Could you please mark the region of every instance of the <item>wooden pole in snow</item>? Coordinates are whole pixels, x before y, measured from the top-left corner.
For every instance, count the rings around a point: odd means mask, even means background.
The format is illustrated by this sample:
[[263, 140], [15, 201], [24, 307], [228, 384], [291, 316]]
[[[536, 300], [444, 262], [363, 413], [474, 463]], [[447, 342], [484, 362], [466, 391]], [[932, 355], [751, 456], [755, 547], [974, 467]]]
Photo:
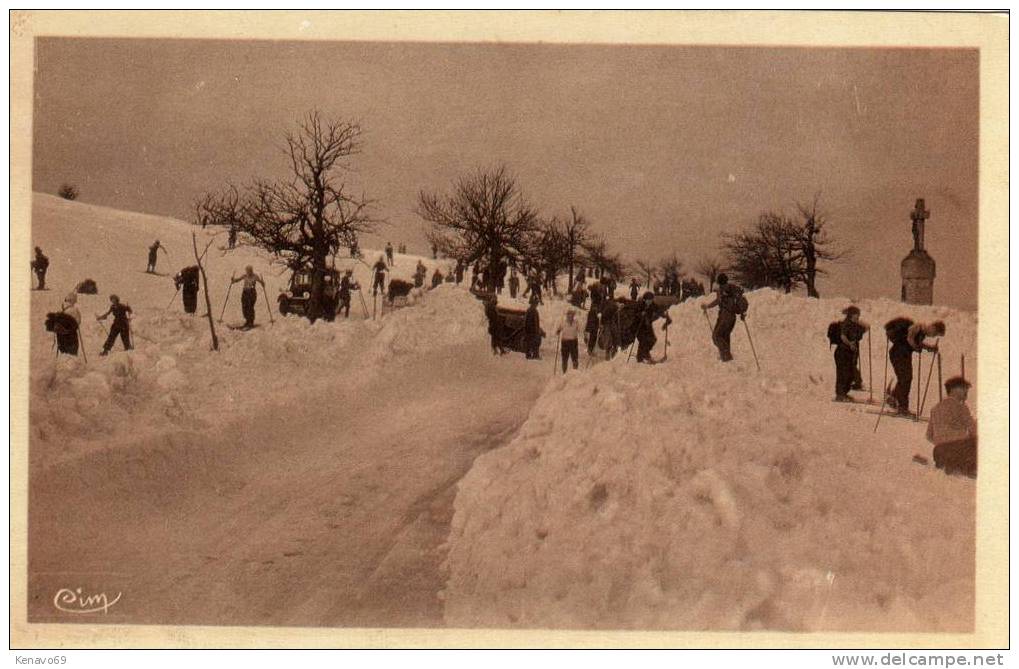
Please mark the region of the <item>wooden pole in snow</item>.
[[[194, 254], [199, 268], [203, 283], [204, 295], [207, 308], [207, 319], [209, 324], [212, 342], [212, 347], [214, 351], [218, 351], [218, 338], [214, 326], [214, 322], [209, 294], [207, 278], [202, 261], [204, 255], [204, 251], [200, 256], [197, 247], [196, 233], [192, 232]], [[213, 240], [210, 240], [206, 246], [205, 251], [207, 251]]]

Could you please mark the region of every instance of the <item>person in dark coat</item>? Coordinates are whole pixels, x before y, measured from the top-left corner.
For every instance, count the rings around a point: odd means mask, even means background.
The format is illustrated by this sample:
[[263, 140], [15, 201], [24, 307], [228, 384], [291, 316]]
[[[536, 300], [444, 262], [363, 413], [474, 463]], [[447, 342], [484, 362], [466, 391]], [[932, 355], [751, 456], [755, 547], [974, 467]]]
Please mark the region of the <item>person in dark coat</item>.
[[540, 359], [540, 347], [543, 334], [540, 324], [540, 317], [537, 309], [538, 301], [537, 297], [532, 297], [525, 315], [525, 321], [524, 328], [526, 343], [525, 357], [528, 359]]
[[431, 282], [431, 288], [435, 288], [442, 284], [444, 278], [439, 268], [436, 268], [433, 274]]
[[357, 284], [352, 279], [352, 270], [347, 269], [340, 281], [338, 292], [338, 301], [337, 314], [343, 312], [345, 317], [349, 319], [349, 314], [351, 303], [351, 290], [358, 288]]
[[892, 335], [892, 344], [889, 354], [889, 358], [896, 375], [896, 385], [892, 391], [889, 403], [902, 415], [911, 415], [909, 408], [909, 399], [913, 376], [913, 354], [925, 350], [936, 353], [939, 347], [926, 344], [924, 339], [931, 336], [940, 337], [945, 335], [946, 330], [943, 321], [937, 321], [929, 324], [914, 323], [906, 329], [904, 335], [896, 333]]
[[503, 345], [502, 326], [502, 319], [497, 310], [497, 299], [493, 297], [485, 301], [485, 313], [488, 323], [488, 332], [490, 336], [492, 350], [494, 355], [504, 355], [506, 351]]
[[718, 305], [719, 313], [712, 334], [713, 343], [718, 347], [720, 359], [724, 362], [733, 360], [731, 352], [731, 334], [735, 325], [737, 314], [741, 320], [745, 318], [745, 312], [740, 313], [735, 305], [736, 287], [730, 287], [727, 275], [723, 273], [718, 276], [716, 281], [717, 285], [715, 300], [700, 307], [705, 311]]
[[602, 304], [605, 298], [605, 293], [603, 284], [600, 281], [592, 282], [589, 288], [590, 302], [591, 310], [600, 310]]
[[387, 242], [385, 249], [385, 254], [389, 264], [391, 267], [394, 263], [394, 259], [393, 248], [391, 242]]
[[638, 297], [640, 288], [640, 284], [636, 278], [632, 278], [630, 285], [630, 298], [632, 301], [636, 301]]
[[532, 301], [536, 299], [538, 304], [543, 304], [541, 282], [536, 273], [528, 277], [528, 286], [523, 294], [524, 298], [531, 294]]
[[199, 290], [199, 266], [189, 266], [179, 271], [174, 277], [175, 288], [182, 291], [182, 299], [185, 313], [194, 314], [197, 308], [197, 298]]
[[388, 269], [384, 259], [381, 255], [373, 267], [374, 269], [374, 277], [372, 287], [372, 293], [374, 297], [379, 292], [384, 293], [385, 275]]
[[585, 323], [585, 335], [587, 342], [588, 355], [593, 356], [597, 345], [600, 328], [600, 311], [596, 309], [593, 306], [588, 312]]
[[855, 306], [849, 306], [843, 312], [845, 318], [839, 325], [839, 343], [835, 346], [834, 357], [836, 369], [835, 400], [842, 402], [853, 402], [849, 394], [855, 376], [859, 345], [865, 331], [859, 320], [861, 311]]
[[520, 280], [515, 268], [511, 272], [508, 282], [510, 294], [511, 298], [515, 299], [519, 290]]
[[465, 268], [464, 261], [458, 260], [456, 265], [455, 272], [455, 283], [458, 285], [462, 283], [464, 278]]
[[[638, 316], [636, 336], [638, 344], [637, 357], [637, 362], [653, 363], [651, 352], [657, 340], [652, 323], [662, 314], [654, 303], [654, 294], [646, 291], [641, 300], [641, 308]], [[671, 318], [665, 313], [665, 328], [671, 324]]]
[[613, 299], [608, 299], [603, 301], [601, 310], [599, 339], [602, 348], [606, 353], [606, 359], [612, 359], [618, 351], [621, 335], [620, 328], [618, 303]]
[[100, 321], [104, 320], [112, 313], [114, 320], [100, 355], [105, 357], [114, 345], [118, 336], [120, 337], [125, 350], [132, 350], [130, 335], [130, 315], [132, 311], [129, 305], [121, 304], [118, 295], [110, 295], [110, 309], [105, 313], [95, 318]]
[[43, 253], [40, 247], [36, 246], [34, 250], [35, 252], [35, 258], [31, 263], [31, 267], [36, 276], [38, 283], [37, 290], [45, 290], [45, 281], [49, 263], [49, 259]]

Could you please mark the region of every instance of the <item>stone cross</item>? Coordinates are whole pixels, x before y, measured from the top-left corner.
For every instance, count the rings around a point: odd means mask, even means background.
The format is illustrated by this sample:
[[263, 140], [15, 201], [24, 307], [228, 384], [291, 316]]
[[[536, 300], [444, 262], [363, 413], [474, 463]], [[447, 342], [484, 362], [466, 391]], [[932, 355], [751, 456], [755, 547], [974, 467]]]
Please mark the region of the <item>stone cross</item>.
[[923, 198], [916, 199], [915, 208], [910, 214], [912, 221], [912, 232], [914, 239], [914, 250], [920, 251], [924, 250], [924, 244], [925, 222], [930, 215], [930, 211], [925, 209], [925, 203]]

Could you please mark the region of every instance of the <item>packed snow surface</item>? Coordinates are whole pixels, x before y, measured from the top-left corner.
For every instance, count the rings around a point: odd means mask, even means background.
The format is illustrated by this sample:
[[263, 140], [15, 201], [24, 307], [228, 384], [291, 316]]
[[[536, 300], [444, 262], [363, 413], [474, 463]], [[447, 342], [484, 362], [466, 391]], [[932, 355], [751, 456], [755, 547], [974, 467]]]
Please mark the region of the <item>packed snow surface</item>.
[[[842, 630], [964, 630], [972, 626], [974, 598], [974, 483], [911, 462], [914, 453], [931, 457], [920, 422], [884, 418], [875, 434], [875, 417], [859, 405], [833, 404], [834, 367], [824, 334], [847, 300], [814, 300], [762, 291], [751, 293], [748, 325], [762, 365], [758, 373], [743, 325], [733, 332], [735, 363], [720, 364], [709, 341], [709, 325], [695, 302], [673, 307], [668, 362], [651, 367], [627, 363], [625, 356], [551, 381], [513, 443], [481, 456], [459, 486], [449, 543], [446, 615], [449, 625], [507, 627]], [[859, 301], [865, 320], [876, 325], [902, 313], [921, 320], [945, 319], [949, 333], [942, 344], [944, 376], [958, 373], [960, 354], [965, 353], [968, 371], [976, 368], [976, 317], [972, 314], [879, 301]], [[883, 329], [873, 328], [874, 385], [882, 384]], [[937, 398], [936, 371], [925, 413]], [[868, 379], [865, 339], [863, 377]], [[664, 354], [661, 334], [655, 354]]]

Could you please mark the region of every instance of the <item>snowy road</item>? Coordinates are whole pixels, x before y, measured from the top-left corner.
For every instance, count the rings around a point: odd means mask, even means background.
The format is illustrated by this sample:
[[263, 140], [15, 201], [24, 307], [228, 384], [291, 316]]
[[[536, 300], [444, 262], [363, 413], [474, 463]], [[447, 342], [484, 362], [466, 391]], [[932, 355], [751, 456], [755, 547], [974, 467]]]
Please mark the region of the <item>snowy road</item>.
[[107, 613], [80, 615], [72, 620], [86, 622], [380, 626], [441, 626], [442, 605], [437, 595], [444, 581], [440, 570], [456, 484], [479, 453], [505, 443], [522, 423], [550, 373], [550, 362], [528, 363], [519, 354], [496, 359], [479, 343], [440, 349], [397, 366], [351, 395], [344, 391], [343, 366], [323, 372], [337, 376], [329, 391], [281, 406], [266, 406], [209, 434], [176, 433], [133, 449], [118, 449], [34, 473], [30, 506], [30, 620], [69, 622], [68, 615], [54, 609], [51, 592], [76, 587], [123, 596]]

